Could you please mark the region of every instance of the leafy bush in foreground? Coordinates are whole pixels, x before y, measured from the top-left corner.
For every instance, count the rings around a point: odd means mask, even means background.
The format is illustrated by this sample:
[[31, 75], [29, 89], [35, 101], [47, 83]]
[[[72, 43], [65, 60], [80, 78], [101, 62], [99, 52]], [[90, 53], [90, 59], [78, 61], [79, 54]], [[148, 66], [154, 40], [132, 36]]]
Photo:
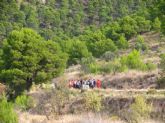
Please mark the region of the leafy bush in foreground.
[[88, 111], [96, 111], [96, 112], [100, 111], [102, 107], [101, 102], [101, 98], [97, 93], [92, 91], [93, 92], [85, 92], [83, 98], [84, 99], [85, 107]]
[[129, 123], [141, 123], [143, 119], [144, 119], [148, 118], [150, 114], [152, 109], [151, 105], [147, 104], [147, 103], [144, 97], [140, 96], [138, 96], [135, 98], [135, 102], [130, 106], [129, 112], [126, 114], [126, 118]]
[[3, 96], [1, 100], [0, 98], [0, 123], [18, 123], [18, 119], [17, 114], [14, 112], [13, 105], [10, 103], [6, 101], [8, 100], [4, 97]]
[[29, 97], [25, 95], [21, 95], [17, 97], [15, 101], [15, 104], [19, 107], [24, 110], [26, 110], [32, 107], [33, 107], [34, 102], [31, 97]]

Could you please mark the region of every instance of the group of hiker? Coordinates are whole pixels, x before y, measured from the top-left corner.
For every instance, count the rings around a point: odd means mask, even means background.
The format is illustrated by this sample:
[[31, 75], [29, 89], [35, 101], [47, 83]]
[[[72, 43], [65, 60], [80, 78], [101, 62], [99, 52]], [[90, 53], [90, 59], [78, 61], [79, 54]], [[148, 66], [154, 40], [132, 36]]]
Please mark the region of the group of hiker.
[[96, 88], [101, 88], [101, 80], [97, 79], [98, 80], [92, 79], [82, 80], [81, 78], [80, 80], [78, 79], [76, 80], [69, 80], [69, 87], [72, 88], [80, 89], [84, 89], [93, 88], [91, 89]]

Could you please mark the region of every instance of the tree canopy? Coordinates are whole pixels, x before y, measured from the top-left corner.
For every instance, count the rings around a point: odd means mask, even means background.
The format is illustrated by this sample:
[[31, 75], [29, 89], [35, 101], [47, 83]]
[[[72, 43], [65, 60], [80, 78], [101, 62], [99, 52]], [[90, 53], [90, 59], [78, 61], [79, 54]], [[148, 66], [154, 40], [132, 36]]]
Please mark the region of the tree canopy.
[[21, 93], [24, 89], [28, 89], [32, 86], [32, 82], [38, 83], [45, 82], [58, 75], [63, 72], [64, 69], [66, 65], [67, 57], [61, 50], [59, 45], [56, 43], [49, 40], [50, 41], [45, 41], [41, 36], [34, 31], [26, 28], [19, 31], [13, 31], [3, 43], [1, 56], [0, 77], [1, 81], [10, 86], [11, 89], [18, 90], [14, 92]]

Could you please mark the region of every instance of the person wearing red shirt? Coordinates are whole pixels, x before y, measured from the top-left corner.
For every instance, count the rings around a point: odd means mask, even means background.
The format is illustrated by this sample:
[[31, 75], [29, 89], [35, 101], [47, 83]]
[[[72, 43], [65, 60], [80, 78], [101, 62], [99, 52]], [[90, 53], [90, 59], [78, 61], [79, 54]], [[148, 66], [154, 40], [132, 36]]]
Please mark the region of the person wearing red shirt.
[[98, 79], [96, 83], [97, 88], [101, 88], [101, 80]]

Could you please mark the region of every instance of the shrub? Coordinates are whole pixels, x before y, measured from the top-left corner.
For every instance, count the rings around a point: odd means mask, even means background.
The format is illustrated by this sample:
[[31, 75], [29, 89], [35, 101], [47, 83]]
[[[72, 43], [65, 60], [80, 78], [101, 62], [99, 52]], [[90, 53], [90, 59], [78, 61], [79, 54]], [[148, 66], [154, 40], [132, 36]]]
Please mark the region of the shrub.
[[104, 64], [101, 66], [100, 67], [100, 71], [106, 73], [112, 73], [113, 71], [113, 73], [126, 71], [128, 69], [127, 66], [123, 65], [121, 65], [120, 61], [117, 59], [113, 61], [106, 64]]
[[89, 64], [89, 67], [90, 73], [96, 73], [94, 74], [99, 73], [99, 69], [100, 69], [99, 65], [96, 63], [93, 63]]
[[147, 70], [152, 70], [156, 69], [156, 65], [150, 62], [148, 62], [147, 64], [146, 62]]
[[33, 98], [26, 95], [21, 95], [17, 97], [15, 101], [16, 106], [17, 106], [23, 110], [26, 110], [32, 107], [34, 107], [34, 100], [32, 99]]
[[135, 102], [130, 106], [128, 114], [126, 114], [126, 118], [129, 123], [141, 123], [143, 119], [144, 119], [148, 118], [151, 112], [152, 107], [150, 106], [152, 105], [147, 104], [145, 99], [143, 99], [145, 98], [141, 96], [137, 96], [135, 99]]
[[93, 92], [85, 92], [83, 96], [85, 107], [86, 110], [91, 111], [97, 112], [101, 110], [102, 107], [101, 102], [101, 98], [97, 93], [92, 91]]
[[117, 47], [121, 49], [125, 49], [128, 48], [129, 44], [128, 42], [124, 36], [120, 36], [120, 37], [116, 44], [117, 44]]
[[88, 50], [86, 45], [85, 42], [83, 42], [78, 40], [74, 40], [70, 42], [72, 42], [72, 44], [70, 48], [68, 53], [69, 55], [69, 64], [77, 64], [83, 57], [87, 58], [87, 57], [91, 56], [91, 54]]
[[153, 24], [152, 22], [152, 27], [155, 31], [159, 32], [161, 28], [161, 22], [159, 18], [157, 18], [159, 17], [155, 18]]
[[118, 56], [116, 52], [114, 52], [108, 51], [104, 53], [101, 57], [103, 60], [108, 61], [113, 60]]
[[99, 57], [103, 54], [108, 51], [115, 52], [113, 51], [117, 51], [117, 47], [111, 39], [107, 39], [99, 41], [94, 44], [95, 45], [94, 49], [95, 47], [95, 50], [93, 54], [95, 57]]
[[142, 36], [137, 36], [136, 45], [135, 43], [135, 48], [136, 50], [140, 50], [144, 51], [148, 49], [147, 45], [145, 44], [144, 39]]
[[92, 57], [82, 58], [80, 64], [81, 62], [81, 69], [86, 72], [88, 72], [86, 73], [90, 72], [90, 70], [89, 65], [95, 63], [95, 61], [94, 57], [90, 56]]
[[104, 73], [109, 73], [113, 72], [113, 67], [114, 67], [112, 63], [107, 63], [109, 64], [104, 64], [100, 66], [100, 71]]
[[129, 56], [123, 56], [120, 61], [123, 66], [125, 65], [126, 66], [131, 69], [146, 70], [147, 70], [147, 68], [146, 64], [144, 64], [141, 60], [140, 54], [139, 51], [135, 50], [134, 50], [129, 54], [127, 55]]
[[17, 115], [14, 111], [12, 103], [7, 102], [7, 99], [4, 97], [3, 96], [1, 100], [0, 98], [0, 123], [18, 123], [18, 119]]
[[60, 82], [56, 83], [56, 88], [50, 91], [50, 102], [49, 102], [51, 106], [53, 115], [57, 115], [55, 116], [63, 114], [62, 110], [68, 102], [69, 100], [69, 98], [70, 92], [66, 83], [65, 80], [61, 80]]

